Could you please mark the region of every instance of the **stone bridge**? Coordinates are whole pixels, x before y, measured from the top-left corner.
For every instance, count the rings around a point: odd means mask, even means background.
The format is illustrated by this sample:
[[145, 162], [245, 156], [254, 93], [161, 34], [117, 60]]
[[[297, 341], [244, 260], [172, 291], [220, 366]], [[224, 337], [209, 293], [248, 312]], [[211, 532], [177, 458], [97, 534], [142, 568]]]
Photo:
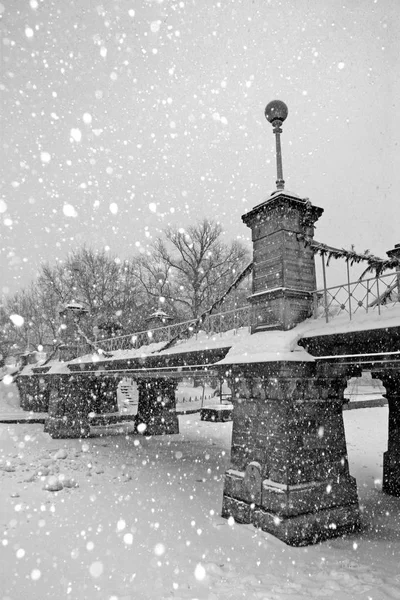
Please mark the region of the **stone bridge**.
[[[382, 279], [385, 268], [399, 269], [399, 249], [389, 252], [389, 259], [375, 262], [375, 276], [364, 287], [368, 293], [357, 298], [351, 280], [338, 288], [347, 290], [348, 296], [335, 304], [336, 293], [332, 288], [316, 291], [315, 252], [325, 255], [335, 250], [314, 241], [315, 224], [324, 211], [283, 188], [279, 145], [277, 190], [241, 218], [252, 232], [253, 252], [252, 293], [249, 299], [249, 326], [219, 333], [182, 338], [164, 348], [153, 344], [109, 353], [93, 352], [67, 362], [51, 361], [46, 365], [26, 367], [17, 380], [23, 402], [32, 395], [49, 404], [49, 416], [44, 428], [54, 437], [81, 437], [90, 434], [90, 413], [116, 408], [116, 386], [125, 375], [137, 380], [139, 393], [137, 432], [148, 435], [175, 434], [180, 431], [175, 410], [175, 389], [180, 378], [190, 375], [226, 377], [233, 392], [233, 426], [230, 469], [226, 472], [221, 515], [232, 516], [238, 523], [251, 523], [291, 545], [304, 545], [355, 530], [361, 525], [356, 482], [349, 472], [342, 408], [347, 380], [367, 368], [385, 385], [389, 406], [389, 442], [384, 458], [383, 491], [393, 495], [400, 496], [400, 312], [398, 274], [394, 273], [395, 284], [386, 285]], [[277, 140], [284, 116], [272, 120]], [[354, 259], [349, 251], [346, 261]]]

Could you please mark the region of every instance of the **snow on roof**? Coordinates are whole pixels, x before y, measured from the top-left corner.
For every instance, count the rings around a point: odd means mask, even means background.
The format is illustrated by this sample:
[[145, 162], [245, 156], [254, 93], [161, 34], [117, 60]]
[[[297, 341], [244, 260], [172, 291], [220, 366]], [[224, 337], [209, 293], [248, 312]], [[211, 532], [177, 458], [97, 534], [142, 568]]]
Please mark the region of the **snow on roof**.
[[68, 368], [68, 363], [62, 361], [56, 360], [52, 361], [50, 361], [44, 366], [49, 367], [50, 367], [50, 370], [46, 373], [52, 375], [57, 374], [61, 375], [62, 374], [66, 374], [70, 375], [72, 373], [71, 372]]
[[[94, 353], [81, 356], [69, 361], [69, 364], [79, 364], [83, 363], [105, 361], [126, 360], [136, 358], [144, 358], [155, 353], [163, 347], [167, 342], [157, 342], [135, 349], [134, 348], [130, 349], [112, 351], [112, 357], [107, 357], [99, 353], [99, 354]], [[102, 346], [100, 342], [98, 346]]]
[[224, 358], [216, 364], [222, 365], [282, 361], [308, 361], [310, 362], [316, 360], [304, 349], [296, 344], [300, 337], [295, 328], [288, 331], [275, 330], [250, 334], [238, 343], [233, 345]]
[[295, 193], [285, 189], [281, 190], [276, 190], [271, 193], [270, 196], [265, 199], [266, 200], [268, 200], [276, 197], [280, 195], [283, 195], [292, 197], [296, 199], [300, 199], [303, 200], [299, 195]]
[[265, 204], [266, 204], [272, 200], [275, 199], [280, 196], [288, 196], [296, 200], [300, 201], [305, 202], [305, 200], [301, 198], [295, 193], [292, 192], [288, 190], [275, 190], [269, 195], [263, 198], [262, 202], [261, 202], [247, 212], [251, 212], [251, 211], [259, 208]]
[[326, 323], [324, 314], [316, 319], [309, 319], [298, 325], [295, 329], [301, 333], [301, 337], [313, 337], [323, 335], [328, 335], [393, 327], [400, 327], [400, 302], [383, 305], [380, 308], [381, 313], [379, 316], [378, 307], [370, 308], [368, 313], [363, 310], [359, 310], [353, 314], [351, 321], [348, 313], [342, 313], [333, 317]]
[[160, 353], [161, 356], [166, 355], [192, 352], [197, 351], [211, 350], [221, 348], [231, 347], [237, 343], [242, 339], [246, 339], [250, 336], [249, 327], [244, 327], [242, 328], [234, 329], [221, 333], [208, 334], [204, 331], [200, 331], [192, 337], [186, 340], [180, 340], [172, 347]]

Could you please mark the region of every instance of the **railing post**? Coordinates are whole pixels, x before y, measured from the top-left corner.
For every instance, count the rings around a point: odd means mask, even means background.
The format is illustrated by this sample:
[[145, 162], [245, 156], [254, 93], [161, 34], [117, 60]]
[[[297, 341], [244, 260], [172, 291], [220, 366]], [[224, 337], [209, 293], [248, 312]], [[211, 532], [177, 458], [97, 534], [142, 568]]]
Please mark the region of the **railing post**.
[[318, 313], [318, 295], [317, 291], [314, 291], [313, 294], [313, 318], [316, 319], [317, 319]]
[[347, 279], [348, 293], [348, 297], [349, 311], [350, 321], [352, 318], [352, 314], [351, 297], [350, 278], [350, 273], [349, 264], [348, 260], [346, 260], [347, 270]]
[[378, 314], [381, 315], [380, 295], [379, 286], [379, 278], [377, 272], [376, 274], [376, 279], [377, 289], [378, 307]]
[[326, 256], [323, 254], [321, 255], [322, 259], [323, 280], [324, 284], [324, 294], [325, 314], [326, 321], [328, 324], [329, 320], [328, 310], [327, 295], [327, 291], [326, 270], [324, 258]]
[[400, 271], [398, 270], [396, 270], [397, 288], [397, 297], [396, 301], [399, 302], [400, 302]]
[[[400, 260], [400, 244], [395, 244], [394, 248], [386, 252], [386, 253], [390, 259], [395, 259]], [[397, 281], [397, 301], [400, 301], [400, 268], [398, 264], [397, 266], [395, 266]]]

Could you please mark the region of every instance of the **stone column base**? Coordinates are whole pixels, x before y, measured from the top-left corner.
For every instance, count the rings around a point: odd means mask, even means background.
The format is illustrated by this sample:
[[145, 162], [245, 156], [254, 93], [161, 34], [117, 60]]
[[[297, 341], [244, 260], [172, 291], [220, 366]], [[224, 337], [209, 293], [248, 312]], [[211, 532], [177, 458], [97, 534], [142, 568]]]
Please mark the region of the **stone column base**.
[[147, 425], [143, 432], [140, 427], [138, 433], [141, 433], [146, 436], [175, 434], [179, 434], [179, 422], [176, 413], [164, 413], [161, 415], [153, 415], [146, 423], [138, 414], [136, 421], [136, 430], [141, 423]]
[[382, 491], [387, 494], [398, 497], [400, 497], [400, 467], [399, 454], [393, 454], [386, 450], [383, 457], [383, 480]]
[[90, 429], [89, 422], [85, 419], [76, 419], [72, 420], [64, 417], [53, 417], [49, 416], [45, 421], [44, 428], [44, 432], [49, 434], [54, 439], [61, 439], [72, 438], [76, 439], [89, 437], [90, 433]]
[[309, 513], [290, 517], [280, 516], [236, 499], [224, 496], [223, 503], [222, 516], [226, 518], [233, 516], [238, 523], [251, 523], [256, 527], [271, 534], [291, 546], [304, 546], [314, 544], [327, 539], [336, 537], [356, 531], [360, 525], [360, 519], [358, 505], [354, 504], [326, 509], [313, 513]]
[[277, 537], [289, 545], [298, 546], [313, 544], [328, 538], [336, 537], [356, 530], [360, 525], [360, 518], [355, 478], [349, 476], [330, 480], [294, 485], [283, 485], [267, 480], [261, 482], [259, 464], [254, 462], [249, 464], [245, 472], [230, 470], [226, 472], [222, 516], [226, 518], [231, 516], [239, 523], [249, 523]]

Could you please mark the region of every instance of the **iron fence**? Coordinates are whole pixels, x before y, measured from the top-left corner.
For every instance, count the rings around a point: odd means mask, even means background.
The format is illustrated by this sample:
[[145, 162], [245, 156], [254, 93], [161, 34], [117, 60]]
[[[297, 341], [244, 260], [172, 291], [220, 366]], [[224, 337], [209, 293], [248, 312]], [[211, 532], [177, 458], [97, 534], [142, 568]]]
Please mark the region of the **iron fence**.
[[331, 287], [327, 287], [326, 282], [326, 278], [324, 275], [324, 288], [314, 291], [314, 319], [324, 315], [326, 322], [338, 315], [347, 313], [350, 321], [357, 312], [363, 312], [367, 313], [372, 312], [379, 315], [390, 306], [400, 301], [400, 271], [351, 282], [348, 270], [348, 279], [346, 283], [338, 286]]
[[[196, 318], [191, 320], [138, 332], [131, 333], [126, 335], [97, 340], [96, 347], [106, 352], [112, 352], [118, 350], [138, 349], [143, 346], [153, 343], [163, 342], [167, 343], [177, 336], [181, 336], [187, 338], [197, 335], [201, 330], [210, 335], [215, 334], [221, 334], [229, 330], [236, 330], [243, 327], [250, 327], [251, 315], [250, 305], [219, 313], [208, 315], [200, 325], [196, 325]], [[82, 344], [79, 348], [79, 356], [93, 352], [94, 348], [88, 344]]]

